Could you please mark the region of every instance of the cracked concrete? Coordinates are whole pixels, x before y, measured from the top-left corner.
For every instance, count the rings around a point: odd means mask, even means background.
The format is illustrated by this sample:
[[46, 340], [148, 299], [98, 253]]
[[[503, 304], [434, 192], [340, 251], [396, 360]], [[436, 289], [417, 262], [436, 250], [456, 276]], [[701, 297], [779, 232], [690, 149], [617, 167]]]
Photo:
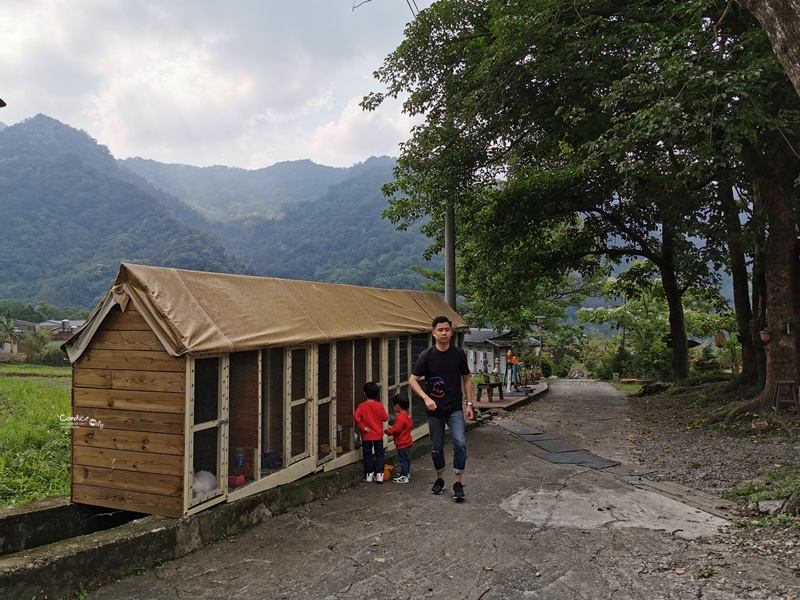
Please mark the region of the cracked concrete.
[[527, 412], [525, 425], [565, 440], [621, 465], [613, 470], [547, 462], [533, 455], [532, 443], [492, 421], [468, 433], [468, 468], [464, 478], [467, 501], [457, 505], [448, 493], [452, 482], [452, 450], [447, 446], [446, 493], [435, 497], [429, 490], [435, 476], [429, 456], [412, 462], [411, 484], [361, 484], [326, 499], [303, 505], [241, 534], [91, 592], [91, 600], [236, 599], [241, 600], [379, 598], [387, 600], [428, 598], [566, 600], [702, 599], [707, 600], [785, 600], [799, 594], [800, 580], [794, 573], [762, 557], [731, 557], [715, 539], [726, 531], [727, 521], [692, 504], [693, 495], [674, 490], [667, 494], [632, 483], [645, 477], [632, 462], [624, 411], [625, 400], [611, 388], [599, 383], [560, 381], [551, 386], [547, 401]]

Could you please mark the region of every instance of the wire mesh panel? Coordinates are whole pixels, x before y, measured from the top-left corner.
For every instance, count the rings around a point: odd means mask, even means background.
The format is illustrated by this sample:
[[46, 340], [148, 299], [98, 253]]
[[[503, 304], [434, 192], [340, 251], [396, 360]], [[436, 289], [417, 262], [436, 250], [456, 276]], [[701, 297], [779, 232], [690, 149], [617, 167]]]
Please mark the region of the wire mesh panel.
[[262, 428], [262, 474], [268, 474], [284, 467], [284, 452], [285, 396], [285, 359], [286, 351], [282, 347], [264, 350], [262, 358], [263, 372], [262, 383], [263, 387], [262, 398], [263, 405], [262, 410], [263, 423]]
[[317, 376], [317, 399], [316, 432], [317, 455], [319, 463], [334, 457], [336, 448], [334, 422], [334, 401], [332, 393], [335, 383], [331, 378], [334, 371], [334, 364], [333, 348], [331, 344], [320, 344], [317, 348], [317, 366], [316, 370]]
[[370, 342], [370, 361], [371, 365], [370, 374], [370, 380], [380, 385], [384, 383], [382, 376], [382, 363], [381, 342], [381, 338], [373, 338]]
[[[424, 402], [418, 395], [412, 393], [411, 404], [411, 415], [414, 428], [427, 424], [427, 419]], [[412, 336], [411, 349], [412, 358], [411, 363], [413, 365], [423, 350], [429, 346], [431, 339], [431, 335], [427, 333], [425, 334], [417, 334]]]
[[332, 386], [331, 376], [332, 372], [332, 348], [331, 344], [319, 344], [317, 351], [317, 397], [321, 399], [332, 397]]
[[304, 456], [307, 452], [307, 435], [308, 403], [292, 405], [291, 416], [291, 459], [295, 460]]
[[353, 360], [354, 385], [353, 388], [353, 403], [354, 409], [364, 400], [363, 391], [363, 387], [368, 380], [368, 351], [367, 340], [359, 339], [353, 342], [354, 351]]
[[408, 336], [403, 336], [399, 338], [388, 338], [387, 357], [388, 404], [387, 408], [389, 415], [389, 421], [390, 425], [394, 425], [394, 415], [392, 398], [399, 393], [404, 393], [408, 398], [410, 391], [408, 384], [408, 363], [409, 359], [408, 352]]
[[193, 503], [198, 503], [221, 493], [220, 476], [222, 465], [222, 456], [220, 450], [221, 427], [225, 424], [222, 418], [223, 406], [222, 359], [218, 357], [194, 359], [192, 387], [192, 405], [193, 419], [191, 451], [191, 483]]
[[195, 359], [194, 368], [194, 425], [211, 421], [215, 421], [219, 418], [220, 404], [220, 357]]
[[335, 409], [336, 419], [336, 432], [337, 454], [352, 450], [353, 432], [353, 421], [355, 389], [354, 376], [354, 345], [352, 340], [336, 342], [336, 377], [335, 381], [336, 397], [336, 405]]
[[387, 346], [387, 359], [388, 363], [387, 367], [388, 371], [387, 379], [387, 383], [391, 394], [391, 389], [398, 384], [399, 378], [399, 338], [389, 338]]
[[219, 437], [217, 428], [209, 428], [193, 432], [193, 481], [192, 485], [193, 497], [202, 496], [219, 488], [217, 475], [219, 460]]
[[411, 367], [412, 365], [409, 342], [409, 336], [401, 336], [399, 339], [399, 381], [408, 381]]
[[335, 450], [335, 446], [332, 427], [333, 417], [333, 404], [330, 400], [320, 403], [317, 407], [317, 439], [318, 459], [324, 459], [332, 457]]
[[308, 348], [296, 348], [291, 351], [290, 398], [290, 421], [288, 425], [290, 457], [288, 462], [293, 462], [309, 455], [309, 431], [311, 396], [309, 389], [310, 381]]
[[228, 476], [234, 476], [233, 480], [229, 479], [229, 487], [233, 485], [238, 486], [254, 479], [260, 462], [256, 460], [259, 440], [259, 351], [233, 353], [229, 357], [229, 397]]

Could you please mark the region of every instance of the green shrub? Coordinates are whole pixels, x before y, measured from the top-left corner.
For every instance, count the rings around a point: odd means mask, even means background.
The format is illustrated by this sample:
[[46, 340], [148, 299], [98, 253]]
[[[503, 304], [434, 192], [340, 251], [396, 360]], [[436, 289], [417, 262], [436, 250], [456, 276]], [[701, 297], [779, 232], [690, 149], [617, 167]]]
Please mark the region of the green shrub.
[[59, 344], [50, 344], [44, 351], [41, 356], [38, 364], [49, 366], [65, 366], [69, 364], [67, 359]]
[[762, 476], [763, 482], [750, 482], [742, 486], [733, 489], [724, 496], [739, 503], [746, 504], [769, 500], [780, 500], [788, 497], [796, 491], [800, 491], [800, 473], [797, 469], [789, 468], [777, 468], [766, 471]]

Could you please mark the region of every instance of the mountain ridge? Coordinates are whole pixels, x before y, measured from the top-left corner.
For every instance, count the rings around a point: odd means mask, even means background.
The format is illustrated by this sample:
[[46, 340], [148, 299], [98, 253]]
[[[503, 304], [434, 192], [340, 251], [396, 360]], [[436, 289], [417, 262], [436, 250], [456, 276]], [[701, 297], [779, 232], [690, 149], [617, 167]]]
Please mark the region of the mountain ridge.
[[92, 308], [106, 291], [122, 261], [159, 266], [390, 287], [418, 288], [425, 278], [409, 269], [415, 264], [423, 263], [422, 252], [429, 242], [417, 229], [402, 233], [380, 216], [387, 205], [380, 188], [391, 180], [394, 158], [377, 156], [349, 168], [324, 167], [309, 161], [290, 161], [255, 171], [226, 167], [196, 167], [158, 163], [141, 158], [119, 160], [89, 135], [42, 114], [0, 130], [0, 208], [6, 218], [0, 219], [0, 232], [7, 248], [0, 258], [0, 298], [34, 303], [43, 302], [75, 308]]

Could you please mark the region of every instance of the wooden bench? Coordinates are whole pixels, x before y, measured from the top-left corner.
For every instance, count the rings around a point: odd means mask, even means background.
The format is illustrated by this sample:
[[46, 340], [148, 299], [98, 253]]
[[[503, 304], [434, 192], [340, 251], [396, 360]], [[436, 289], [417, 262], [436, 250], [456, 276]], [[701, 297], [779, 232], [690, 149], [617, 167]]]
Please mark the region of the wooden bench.
[[488, 402], [492, 402], [493, 394], [492, 390], [496, 387], [498, 388], [500, 401], [503, 401], [503, 382], [490, 382], [488, 383], [478, 383], [478, 389], [476, 402], [480, 402], [482, 395], [483, 391], [487, 390]]

